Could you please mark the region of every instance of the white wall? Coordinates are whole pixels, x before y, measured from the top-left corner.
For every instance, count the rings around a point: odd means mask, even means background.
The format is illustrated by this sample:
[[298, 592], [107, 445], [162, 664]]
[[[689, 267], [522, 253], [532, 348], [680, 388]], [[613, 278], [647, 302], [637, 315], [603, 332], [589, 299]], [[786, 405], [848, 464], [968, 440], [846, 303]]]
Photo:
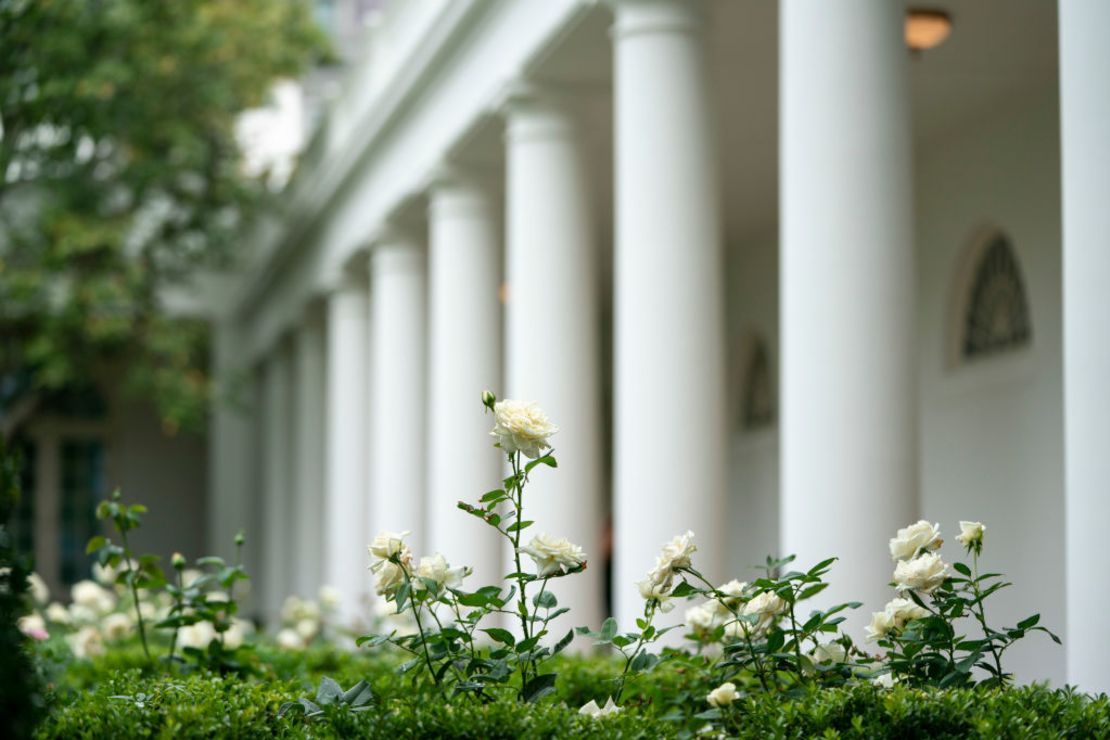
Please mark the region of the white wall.
[[130, 503], [144, 503], [149, 509], [141, 528], [130, 538], [132, 547], [136, 552], [160, 554], [167, 571], [169, 556], [175, 551], [180, 551], [191, 559], [205, 555], [204, 544], [207, 479], [207, 462], [206, 441], [203, 436], [182, 432], [171, 437], [164, 433], [158, 417], [147, 403], [122, 401], [116, 411], [115, 430], [109, 443], [108, 454], [110, 458], [108, 487], [121, 487], [124, 500]]
[[[998, 594], [989, 620], [1008, 624], [1039, 610], [1044, 624], [1060, 634], [1064, 628], [1061, 307], [1058, 111], [1055, 88], [1027, 97], [936, 140], [919, 144], [917, 152], [917, 237], [920, 305], [921, 507], [923, 516], [940, 523], [949, 544], [944, 547], [951, 559], [961, 552], [954, 540], [960, 519], [982, 520], [988, 526], [982, 567], [1005, 571], [1016, 585]], [[1032, 344], [1026, 350], [968, 365], [951, 367], [948, 345], [953, 324], [950, 315], [958, 269], [976, 231], [992, 224], [1008, 233], [1024, 273], [1032, 320]], [[1022, 680], [1048, 679], [1058, 684], [1064, 680], [1064, 650], [1038, 634], [1012, 650], [1008, 662]]]

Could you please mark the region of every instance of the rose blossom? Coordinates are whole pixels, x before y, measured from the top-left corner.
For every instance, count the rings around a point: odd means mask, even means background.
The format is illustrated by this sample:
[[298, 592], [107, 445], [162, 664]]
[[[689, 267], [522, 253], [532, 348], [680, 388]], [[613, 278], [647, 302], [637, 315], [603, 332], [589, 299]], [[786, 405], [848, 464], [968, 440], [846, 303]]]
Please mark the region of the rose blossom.
[[35, 613], [20, 617], [17, 621], [17, 625], [20, 632], [26, 636], [39, 641], [45, 640], [49, 637], [44, 619], [39, 614]]
[[906, 560], [915, 557], [922, 548], [930, 551], [939, 549], [943, 541], [940, 536], [939, 525], [920, 520], [916, 523], [898, 530], [896, 536], [890, 540], [889, 545], [891, 555], [893, 560]]
[[697, 634], [709, 632], [715, 628], [717, 621], [717, 617], [714, 609], [708, 604], [703, 604], [687, 609], [684, 616], [684, 622], [688, 630], [693, 633]]
[[942, 584], [948, 573], [948, 566], [937, 553], [925, 553], [911, 560], [899, 561], [894, 572], [893, 579], [898, 590], [913, 590], [923, 593], [930, 593]]
[[81, 659], [103, 655], [104, 647], [99, 631], [94, 626], [87, 626], [81, 628], [78, 632], [65, 638], [75, 658]]
[[[430, 557], [422, 557], [416, 572], [417, 576], [434, 580], [440, 586], [455, 589], [460, 588], [464, 577], [469, 574], [469, 569], [465, 567], [451, 568], [443, 555], [438, 553]], [[418, 585], [423, 586], [422, 582]]]
[[110, 641], [117, 641], [122, 639], [131, 633], [132, 627], [132, 620], [126, 613], [113, 613], [104, 618], [103, 625], [103, 634], [106, 639]]
[[929, 612], [911, 600], [902, 598], [894, 598], [886, 605], [885, 610], [893, 619], [894, 628], [898, 630], [903, 629], [908, 622], [928, 616]]
[[734, 683], [730, 682], [725, 682], [710, 692], [706, 698], [707, 702], [713, 707], [722, 707], [727, 706], [734, 702], [739, 696]]
[[765, 591], [752, 599], [743, 607], [742, 614], [749, 616], [756, 616], [757, 620], [752, 629], [757, 632], [762, 632], [771, 626], [777, 617], [787, 609], [787, 605], [785, 601], [772, 591]]
[[545, 412], [534, 403], [514, 401], [506, 399], [498, 402], [494, 405], [495, 425], [490, 435], [496, 438], [501, 449], [510, 455], [519, 452], [532, 459], [540, 457], [543, 451], [550, 448], [549, 437], [557, 432], [558, 428], [549, 420]]
[[382, 530], [374, 539], [368, 548], [371, 555], [382, 560], [388, 560], [402, 553], [405, 548], [403, 540], [411, 532], [407, 531], [396, 533]]
[[563, 574], [582, 565], [586, 562], [586, 557], [581, 547], [577, 546], [563, 538], [554, 538], [542, 534], [533, 538], [527, 547], [521, 547], [521, 551], [527, 554], [535, 561], [538, 577], [544, 578], [557, 574]]
[[580, 708], [579, 714], [596, 718], [600, 718], [619, 713], [622, 709], [617, 706], [610, 696], [603, 707], [599, 708], [596, 701], [592, 700], [588, 702]]
[[959, 521], [961, 532], [955, 539], [969, 549], [975, 545], [982, 543], [985, 527], [981, 522], [969, 521]]

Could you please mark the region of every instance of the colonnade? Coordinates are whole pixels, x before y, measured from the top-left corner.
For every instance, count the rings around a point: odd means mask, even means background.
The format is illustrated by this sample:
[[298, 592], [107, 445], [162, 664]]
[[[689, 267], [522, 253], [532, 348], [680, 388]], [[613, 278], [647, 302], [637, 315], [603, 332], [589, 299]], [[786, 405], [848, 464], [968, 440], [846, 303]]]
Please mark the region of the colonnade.
[[[687, 528], [696, 531], [699, 564], [710, 578], [726, 579], [726, 413], [722, 207], [703, 4], [681, 0], [615, 0], [613, 33], [614, 253], [612, 286], [601, 285], [597, 203], [586, 160], [578, 94], [533, 81], [515, 84], [498, 109], [505, 123], [503, 188], [482, 168], [448, 160], [428, 179], [424, 224], [386, 223], [369, 240], [368, 269], [342, 276], [319, 309], [272, 346], [258, 371], [266, 608], [273, 613], [285, 589], [306, 588], [319, 577], [355, 597], [370, 590], [364, 545], [377, 529], [411, 530], [414, 551], [472, 564], [484, 583], [503, 571], [504, 551], [490, 533], [455, 509], [454, 502], [494, 488], [504, 472], [478, 401], [482, 388], [540, 403], [562, 429], [554, 441], [561, 469], [536, 477], [530, 520], [585, 547], [593, 567], [563, 586], [583, 624], [605, 617], [601, 583], [607, 512], [612, 511], [613, 613], [625, 625], [642, 611], [636, 586], [664, 541]], [[780, 0], [780, 147], [781, 549], [808, 563], [834, 553], [840, 558], [830, 598], [885, 602], [890, 568], [885, 539], [918, 514], [912, 144], [902, 5], [864, 0]], [[1063, 163], [1069, 618], [1070, 661], [1077, 678], [1104, 676], [1107, 654], [1101, 628], [1106, 589], [1084, 588], [1090, 574], [1110, 571], [1096, 528], [1110, 515], [1101, 482], [1110, 476], [1100, 444], [1110, 410], [1110, 351], [1102, 333], [1109, 324], [1110, 234], [1110, 52], [1098, 33], [1110, 27], [1110, 9], [1101, 0], [1062, 0], [1060, 18]], [[604, 424], [601, 295], [613, 293], [613, 394], [611, 445]]]

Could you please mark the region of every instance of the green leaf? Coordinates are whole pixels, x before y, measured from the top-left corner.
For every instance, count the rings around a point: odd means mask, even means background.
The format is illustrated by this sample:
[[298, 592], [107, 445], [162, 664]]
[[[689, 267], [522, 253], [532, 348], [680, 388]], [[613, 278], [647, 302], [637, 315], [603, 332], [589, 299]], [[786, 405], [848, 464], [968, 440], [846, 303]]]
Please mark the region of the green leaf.
[[512, 524], [505, 528], [505, 532], [515, 532], [519, 530], [523, 530], [535, 522], [531, 520], [524, 520], [522, 521], [518, 521]]
[[557, 674], [552, 673], [538, 675], [531, 679], [524, 687], [522, 693], [524, 700], [528, 703], [534, 703], [545, 696], [554, 692]]
[[1040, 614], [1035, 614], [1018, 622], [1016, 626], [1019, 629], [1029, 629], [1038, 623], [1040, 618]]
[[373, 693], [369, 684], [365, 680], [361, 680], [345, 692], [340, 699], [342, 703], [355, 708], [368, 704], [373, 698]]
[[364, 635], [356, 638], [356, 646], [361, 647], [366, 646], [372, 648], [380, 645], [388, 641], [389, 636], [385, 635]]
[[90, 554], [99, 550], [107, 543], [107, 539], [104, 536], [98, 535], [91, 538], [88, 542], [85, 552], [86, 554]]
[[206, 556], [196, 560], [196, 565], [199, 567], [203, 567], [211, 565], [221, 568], [225, 566], [225, 562], [222, 558], [215, 556]]
[[603, 642], [610, 642], [617, 633], [618, 629], [617, 621], [612, 617], [608, 617], [603, 623], [599, 634], [600, 638]]
[[321, 679], [315, 701], [321, 706], [335, 703], [342, 695], [343, 691], [340, 685], [334, 680], [326, 676]]
[[816, 595], [827, 588], [829, 584], [823, 582], [815, 584], [804, 589], [798, 594], [797, 599], [799, 601], [808, 599]]
[[823, 571], [827, 569], [831, 564], [837, 560], [836, 556], [820, 562], [811, 568], [806, 575], [813, 576], [819, 575]]
[[479, 630], [486, 633], [497, 642], [511, 646], [515, 645], [516, 640], [512, 633], [505, 629], [501, 628], [486, 628]]
[[961, 562], [954, 562], [952, 565], [953, 569], [965, 576], [970, 577], [972, 573], [970, 568], [965, 564]]
[[700, 593], [701, 591], [684, 580], [672, 590], [671, 596], [675, 598], [680, 598]]
[[536, 467], [542, 464], [552, 468], [557, 468], [557, 463], [553, 455], [547, 454], [526, 464], [524, 469], [525, 473], [531, 472]]
[[568, 630], [567, 634], [556, 643], [551, 654], [556, 655], [570, 645], [574, 637], [575, 630]]
[[545, 590], [537, 593], [532, 599], [533, 605], [539, 608], [551, 609], [557, 606], [557, 599], [554, 593]]
[[479, 500], [484, 503], [494, 501], [498, 501], [506, 497], [507, 495], [504, 489], [495, 489], [482, 495]]

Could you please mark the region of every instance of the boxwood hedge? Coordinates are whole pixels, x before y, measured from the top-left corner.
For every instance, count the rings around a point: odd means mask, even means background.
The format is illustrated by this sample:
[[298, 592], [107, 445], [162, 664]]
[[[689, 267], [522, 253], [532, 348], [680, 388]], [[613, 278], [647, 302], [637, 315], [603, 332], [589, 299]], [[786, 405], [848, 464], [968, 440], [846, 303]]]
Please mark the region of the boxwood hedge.
[[[707, 725], [704, 700], [685, 684], [685, 668], [677, 663], [638, 682], [627, 695], [622, 713], [601, 719], [579, 716], [576, 709], [587, 700], [605, 698], [613, 667], [608, 660], [569, 657], [561, 661], [557, 696], [525, 708], [508, 699], [479, 704], [465, 698], [446, 704], [394, 673], [391, 659], [318, 648], [299, 654], [260, 651], [258, 675], [247, 679], [198, 673], [182, 676], [154, 675], [139, 668], [142, 652], [117, 651], [110, 659], [69, 664], [54, 680], [47, 717], [36, 731], [39, 738], [207, 737], [368, 738], [549, 738], [576, 737], [657, 738], [694, 736]], [[1033, 686], [1004, 690], [922, 690], [897, 687], [887, 690], [864, 684], [791, 696], [758, 694], [740, 699], [728, 710], [727, 731], [732, 736], [758, 738], [848, 737], [853, 738], [1015, 738], [1038, 737], [1110, 738], [1110, 701], [1106, 696], [1090, 697], [1070, 690]], [[279, 716], [281, 705], [302, 697], [313, 698], [321, 678], [327, 674], [345, 688], [365, 679], [373, 695], [361, 712], [339, 705], [325, 706], [322, 715], [310, 719], [298, 710]]]

